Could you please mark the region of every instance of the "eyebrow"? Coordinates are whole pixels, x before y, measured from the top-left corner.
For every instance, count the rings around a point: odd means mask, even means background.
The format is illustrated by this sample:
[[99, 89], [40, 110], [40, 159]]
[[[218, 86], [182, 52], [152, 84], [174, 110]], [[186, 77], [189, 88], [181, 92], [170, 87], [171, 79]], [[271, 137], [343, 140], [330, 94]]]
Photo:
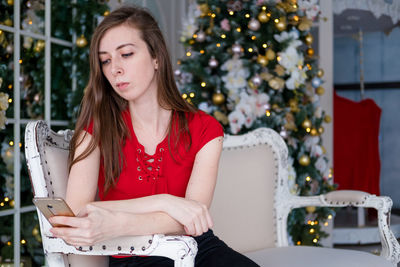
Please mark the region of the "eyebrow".
[[[129, 46], [135, 46], [135, 44], [131, 43], [125, 43], [127, 44], [122, 44], [118, 46], [115, 50], [118, 50], [124, 47]], [[99, 51], [98, 55], [99, 54], [107, 54], [107, 52], [103, 51]]]

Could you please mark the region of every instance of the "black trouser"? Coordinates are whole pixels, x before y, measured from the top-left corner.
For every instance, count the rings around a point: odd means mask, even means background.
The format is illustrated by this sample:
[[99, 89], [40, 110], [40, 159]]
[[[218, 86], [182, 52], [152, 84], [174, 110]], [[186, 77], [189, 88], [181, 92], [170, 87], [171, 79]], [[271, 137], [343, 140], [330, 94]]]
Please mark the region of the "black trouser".
[[[198, 252], [195, 259], [195, 267], [254, 267], [259, 266], [250, 259], [228, 247], [226, 244], [213, 234], [212, 230], [209, 231], [198, 237], [194, 237], [198, 245]], [[110, 257], [109, 267], [134, 267], [138, 266], [143, 267], [170, 267], [174, 265], [173, 261], [169, 258], [157, 256], [146, 257], [134, 256], [135, 257], [117, 258]]]

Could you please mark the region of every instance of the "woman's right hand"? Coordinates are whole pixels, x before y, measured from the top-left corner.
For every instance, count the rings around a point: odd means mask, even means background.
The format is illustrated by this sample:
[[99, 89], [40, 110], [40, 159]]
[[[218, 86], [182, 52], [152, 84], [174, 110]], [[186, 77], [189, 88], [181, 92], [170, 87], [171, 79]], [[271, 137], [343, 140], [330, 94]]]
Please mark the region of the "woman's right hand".
[[208, 231], [213, 225], [213, 223], [207, 206], [204, 204], [197, 201], [170, 195], [165, 195], [167, 200], [166, 203], [165, 212], [184, 226], [185, 232], [189, 235], [195, 236], [199, 236], [204, 233]]

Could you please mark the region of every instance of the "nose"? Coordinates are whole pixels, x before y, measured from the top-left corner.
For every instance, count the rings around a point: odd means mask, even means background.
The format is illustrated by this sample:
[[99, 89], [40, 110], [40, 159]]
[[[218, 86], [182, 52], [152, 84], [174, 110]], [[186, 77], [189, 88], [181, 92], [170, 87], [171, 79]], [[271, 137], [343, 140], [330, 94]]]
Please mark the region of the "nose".
[[111, 72], [113, 76], [115, 76], [123, 74], [123, 69], [121, 65], [118, 60], [113, 60], [111, 64], [112, 64], [111, 68]]

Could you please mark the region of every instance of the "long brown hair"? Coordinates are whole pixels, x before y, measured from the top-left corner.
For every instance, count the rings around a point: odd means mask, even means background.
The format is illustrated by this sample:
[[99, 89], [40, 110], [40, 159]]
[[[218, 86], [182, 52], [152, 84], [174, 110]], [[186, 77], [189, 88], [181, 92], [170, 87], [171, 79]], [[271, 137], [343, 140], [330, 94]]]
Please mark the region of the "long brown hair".
[[[177, 147], [180, 137], [189, 138], [184, 142], [190, 146], [191, 138], [188, 126], [187, 112], [192, 113], [196, 111], [194, 107], [183, 100], [176, 86], [173, 71], [165, 41], [157, 22], [147, 10], [134, 6], [124, 6], [110, 13], [97, 27], [92, 38], [90, 48], [90, 77], [81, 103], [80, 110], [75, 129], [75, 134], [70, 142], [69, 169], [77, 162], [86, 158], [99, 145], [105, 178], [104, 190], [106, 194], [110, 188], [115, 185], [123, 167], [124, 161], [122, 150], [125, 138], [129, 137], [129, 131], [121, 115], [128, 106], [128, 102], [115, 92], [102, 72], [99, 56], [99, 44], [106, 31], [122, 24], [126, 24], [139, 30], [152, 58], [156, 59], [158, 63], [158, 69], [155, 74], [158, 87], [158, 101], [160, 106], [166, 109], [173, 110], [168, 131], [168, 144], [171, 149], [171, 136], [175, 137], [174, 147]], [[80, 145], [84, 138], [79, 140], [79, 134], [88, 129], [91, 122], [93, 123], [92, 139], [87, 148], [80, 155], [75, 155], [76, 147]]]

